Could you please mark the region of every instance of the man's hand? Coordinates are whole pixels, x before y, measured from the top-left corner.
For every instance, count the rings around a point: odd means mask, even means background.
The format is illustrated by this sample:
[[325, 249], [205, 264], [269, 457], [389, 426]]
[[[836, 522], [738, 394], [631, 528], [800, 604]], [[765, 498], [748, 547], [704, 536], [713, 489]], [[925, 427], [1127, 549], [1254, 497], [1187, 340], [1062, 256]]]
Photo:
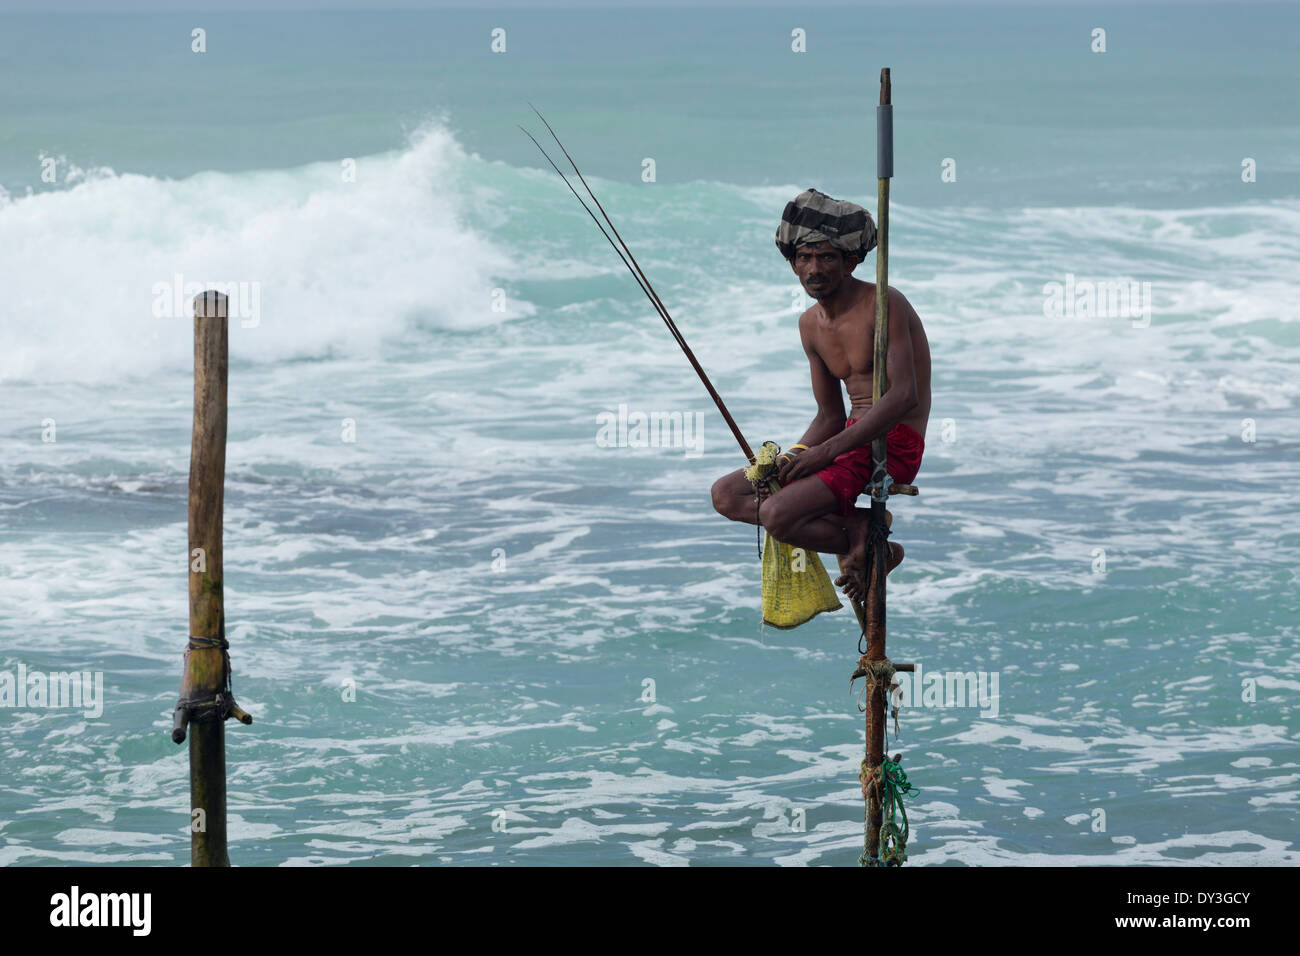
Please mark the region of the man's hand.
[[824, 442], [796, 455], [779, 468], [778, 477], [784, 487], [792, 482], [815, 474], [831, 464], [836, 456], [828, 450]]

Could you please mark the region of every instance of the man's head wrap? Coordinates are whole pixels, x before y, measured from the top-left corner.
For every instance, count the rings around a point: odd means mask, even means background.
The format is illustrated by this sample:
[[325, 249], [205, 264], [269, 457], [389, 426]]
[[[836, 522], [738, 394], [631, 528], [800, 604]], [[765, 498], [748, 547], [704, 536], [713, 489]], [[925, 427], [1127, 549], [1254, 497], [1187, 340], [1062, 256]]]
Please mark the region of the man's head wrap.
[[786, 259], [793, 258], [796, 248], [806, 244], [826, 241], [837, 249], [862, 261], [876, 244], [876, 227], [870, 215], [862, 206], [846, 201], [836, 200], [814, 189], [808, 189], [786, 205], [776, 235], [776, 245]]

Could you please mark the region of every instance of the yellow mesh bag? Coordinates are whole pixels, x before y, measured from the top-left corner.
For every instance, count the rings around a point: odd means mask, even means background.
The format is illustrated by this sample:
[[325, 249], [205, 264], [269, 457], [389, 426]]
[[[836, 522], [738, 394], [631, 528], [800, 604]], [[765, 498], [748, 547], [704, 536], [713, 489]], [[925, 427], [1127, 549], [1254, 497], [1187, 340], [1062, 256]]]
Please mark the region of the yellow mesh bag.
[[[837, 610], [842, 606], [819, 554], [779, 542], [765, 532], [762, 562], [762, 608], [764, 624], [781, 629], [791, 629], [805, 623], [821, 612]], [[773, 492], [779, 488], [774, 479], [768, 477], [774, 470], [779, 447], [771, 442], [765, 442], [757, 454], [755, 463], [746, 469], [746, 476], [750, 481], [767, 480]]]
[[833, 585], [818, 553], [792, 547], [765, 534], [762, 564], [762, 607], [764, 623], [782, 629], [790, 629], [805, 623], [821, 612], [837, 610], [842, 606]]

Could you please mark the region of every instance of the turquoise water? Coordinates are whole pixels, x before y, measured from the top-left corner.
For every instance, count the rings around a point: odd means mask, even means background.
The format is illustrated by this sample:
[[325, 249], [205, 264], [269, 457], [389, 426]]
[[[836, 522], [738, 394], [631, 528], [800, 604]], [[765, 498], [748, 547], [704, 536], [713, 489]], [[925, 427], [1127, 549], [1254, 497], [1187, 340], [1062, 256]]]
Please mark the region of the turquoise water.
[[[857, 9], [322, 15], [0, 17], [0, 262], [0, 671], [102, 671], [104, 712], [0, 708], [0, 863], [185, 863], [188, 765], [168, 736], [186, 627], [186, 490], [191, 410], [190, 321], [156, 313], [158, 282], [257, 282], [258, 323], [232, 322], [225, 551], [227, 616], [237, 695], [257, 723], [227, 728], [232, 859], [239, 864], [853, 864], [860, 849], [862, 721], [848, 686], [857, 640], [845, 609], [790, 633], [760, 629], [754, 533], [711, 512], [708, 486], [740, 461], [730, 435], [686, 363], [589, 220], [514, 124], [538, 131], [532, 99], [563, 135], [751, 441], [794, 441], [814, 412], [794, 319], [803, 303], [771, 240], [783, 203], [809, 185], [874, 206], [874, 104], [879, 65], [893, 68], [898, 153], [891, 214], [891, 278], [922, 315], [934, 354], [934, 405], [918, 497], [893, 507], [908, 559], [890, 579], [890, 654], [934, 672], [998, 675], [997, 715], [976, 707], [904, 706], [895, 750], [914, 781], [912, 864], [1296, 863], [1299, 513], [1291, 490], [1299, 446], [1300, 117], [1294, 104], [1294, 7]], [[1044, 314], [1044, 287], [1072, 276], [1150, 282], [1151, 320]], [[598, 417], [619, 408], [704, 416], [701, 447], [602, 447]], [[191, 27], [208, 29], [208, 53], [189, 53]], [[1092, 27], [1107, 29], [1108, 52], [1087, 52]], [[792, 28], [808, 31], [808, 54], [789, 52]], [[488, 51], [495, 26], [507, 29], [507, 53]], [[56, 183], [41, 182], [41, 155], [55, 157]], [[957, 160], [957, 182], [939, 181], [944, 157]], [[1257, 182], [1241, 182], [1242, 158], [1257, 160]]]

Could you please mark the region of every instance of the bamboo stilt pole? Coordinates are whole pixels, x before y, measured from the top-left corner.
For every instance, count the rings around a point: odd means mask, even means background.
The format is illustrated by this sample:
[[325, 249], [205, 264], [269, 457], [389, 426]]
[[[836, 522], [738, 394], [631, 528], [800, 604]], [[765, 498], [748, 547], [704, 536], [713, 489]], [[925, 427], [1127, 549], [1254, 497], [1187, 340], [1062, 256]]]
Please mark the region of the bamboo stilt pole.
[[[892, 175], [892, 131], [890, 71], [885, 67], [881, 72], [880, 105], [878, 112], [878, 140], [885, 140], [878, 145], [878, 201], [875, 327], [873, 365], [873, 405], [879, 402], [888, 388], [887, 363], [889, 341], [888, 278], [888, 209], [890, 179]], [[865, 611], [866, 623], [866, 665], [886, 661], [886, 575], [890, 550], [885, 534], [873, 534], [870, 546], [873, 550]], [[865, 718], [867, 768], [870, 772], [882, 765], [885, 747], [885, 709], [889, 682], [868, 676]], [[888, 490], [882, 486], [886, 468], [886, 437], [882, 435], [873, 442], [873, 482], [875, 486], [871, 506], [871, 524], [882, 531], [885, 527]], [[866, 855], [870, 860], [878, 857], [882, 810], [879, 790], [867, 787], [865, 803]], [[887, 122], [889, 136], [884, 135]]]
[[191, 864], [195, 867], [228, 866], [224, 721], [230, 715], [247, 724], [253, 719], [235, 704], [230, 688], [229, 658], [226, 650], [223, 597], [223, 515], [225, 452], [227, 427], [228, 333], [227, 296], [210, 290], [197, 297], [194, 304], [194, 406], [188, 503], [189, 579], [189, 630], [180, 695], [174, 718], [173, 741], [181, 743], [189, 730], [191, 813]]

